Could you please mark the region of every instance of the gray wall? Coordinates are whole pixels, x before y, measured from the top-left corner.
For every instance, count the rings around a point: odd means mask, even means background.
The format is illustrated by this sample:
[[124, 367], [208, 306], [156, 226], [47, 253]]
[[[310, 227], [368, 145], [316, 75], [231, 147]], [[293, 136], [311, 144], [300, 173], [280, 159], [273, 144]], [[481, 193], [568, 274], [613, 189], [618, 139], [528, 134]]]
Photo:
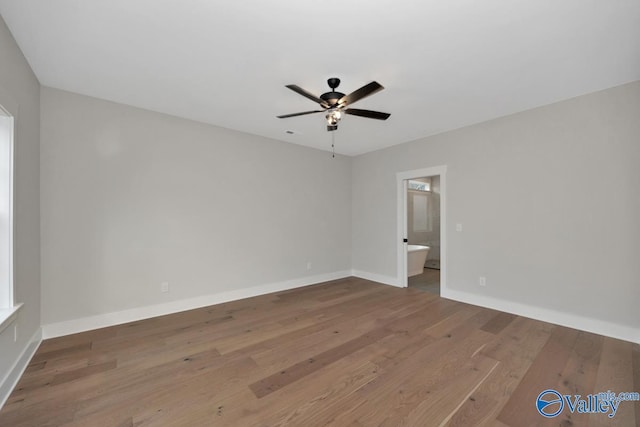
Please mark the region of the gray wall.
[[39, 329], [40, 323], [40, 282], [39, 171], [39, 84], [5, 24], [0, 17], [0, 104], [9, 109], [15, 120], [14, 149], [14, 268], [15, 300], [25, 304], [18, 314], [18, 340], [14, 343], [14, 328], [10, 325], [0, 336], [0, 382], [4, 379], [20, 355], [27, 347], [30, 340]]
[[[447, 164], [447, 284], [450, 289], [474, 295], [502, 300], [640, 329], [640, 196], [640, 81], [356, 157], [353, 162], [353, 269], [390, 277], [396, 277], [397, 228], [396, 172]], [[478, 276], [487, 276], [487, 287], [478, 287]], [[463, 232], [455, 232], [456, 223], [463, 223]]]
[[[333, 160], [330, 153], [258, 137], [45, 87], [41, 95], [42, 274], [43, 324], [118, 311], [305, 277], [351, 269], [351, 159], [340, 155]], [[160, 293], [160, 282], [170, 282], [170, 293]]]

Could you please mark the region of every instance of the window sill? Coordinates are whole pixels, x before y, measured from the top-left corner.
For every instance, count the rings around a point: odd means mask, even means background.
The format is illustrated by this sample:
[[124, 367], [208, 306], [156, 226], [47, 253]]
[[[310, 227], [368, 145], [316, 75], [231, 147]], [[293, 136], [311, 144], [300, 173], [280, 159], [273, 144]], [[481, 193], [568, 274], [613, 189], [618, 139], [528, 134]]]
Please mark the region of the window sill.
[[14, 321], [17, 316], [17, 313], [23, 305], [23, 303], [19, 303], [9, 308], [4, 308], [0, 309], [0, 334]]

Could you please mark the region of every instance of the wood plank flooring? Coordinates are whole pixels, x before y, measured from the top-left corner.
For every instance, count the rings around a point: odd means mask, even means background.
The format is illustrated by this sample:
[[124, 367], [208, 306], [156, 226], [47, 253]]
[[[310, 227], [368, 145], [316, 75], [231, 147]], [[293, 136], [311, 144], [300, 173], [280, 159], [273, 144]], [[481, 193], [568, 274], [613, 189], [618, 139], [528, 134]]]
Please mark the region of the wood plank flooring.
[[603, 391], [640, 392], [640, 345], [634, 344], [444, 299], [415, 289], [399, 289], [355, 278], [350, 278], [44, 341], [0, 414], [0, 426], [326, 426], [553, 426], [640, 425], [640, 402], [622, 402], [613, 420], [602, 414], [572, 414], [567, 408], [556, 418], [544, 419], [534, 407], [539, 392], [552, 388], [563, 394], [589, 394]]

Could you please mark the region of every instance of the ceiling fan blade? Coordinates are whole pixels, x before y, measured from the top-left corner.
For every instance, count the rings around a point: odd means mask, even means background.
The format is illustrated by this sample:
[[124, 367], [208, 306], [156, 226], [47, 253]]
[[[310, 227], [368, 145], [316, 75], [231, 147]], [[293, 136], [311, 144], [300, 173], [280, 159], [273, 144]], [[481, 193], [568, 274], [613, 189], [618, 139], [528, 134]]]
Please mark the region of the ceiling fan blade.
[[323, 100], [309, 92], [300, 87], [296, 85], [286, 85], [286, 87], [303, 96], [323, 106], [328, 107], [328, 104]]
[[314, 111], [309, 111], [296, 113], [283, 115], [277, 116], [277, 118], [286, 118], [304, 115], [320, 112], [322, 112], [325, 110], [312, 110]]
[[350, 94], [344, 96], [337, 102], [342, 106], [354, 103], [359, 100], [371, 95], [376, 92], [385, 88], [375, 81], [374, 81], [358, 89]]
[[352, 115], [364, 117], [368, 118], [381, 120], [385, 120], [389, 118], [391, 114], [376, 111], [359, 109], [349, 108], [344, 110], [344, 113]]

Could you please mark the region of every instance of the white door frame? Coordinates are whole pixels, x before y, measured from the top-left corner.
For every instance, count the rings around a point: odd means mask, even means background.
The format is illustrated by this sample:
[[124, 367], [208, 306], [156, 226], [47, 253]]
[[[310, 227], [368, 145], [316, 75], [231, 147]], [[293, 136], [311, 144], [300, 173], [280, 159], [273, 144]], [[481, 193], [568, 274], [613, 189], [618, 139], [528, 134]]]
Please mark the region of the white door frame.
[[411, 179], [440, 175], [440, 214], [441, 222], [440, 226], [441, 240], [440, 284], [441, 292], [446, 288], [446, 256], [447, 252], [446, 237], [446, 165], [407, 171], [397, 173], [397, 271], [398, 273], [397, 282], [400, 287], [408, 287], [407, 268], [407, 243], [402, 241], [408, 237], [407, 228], [407, 182]]

